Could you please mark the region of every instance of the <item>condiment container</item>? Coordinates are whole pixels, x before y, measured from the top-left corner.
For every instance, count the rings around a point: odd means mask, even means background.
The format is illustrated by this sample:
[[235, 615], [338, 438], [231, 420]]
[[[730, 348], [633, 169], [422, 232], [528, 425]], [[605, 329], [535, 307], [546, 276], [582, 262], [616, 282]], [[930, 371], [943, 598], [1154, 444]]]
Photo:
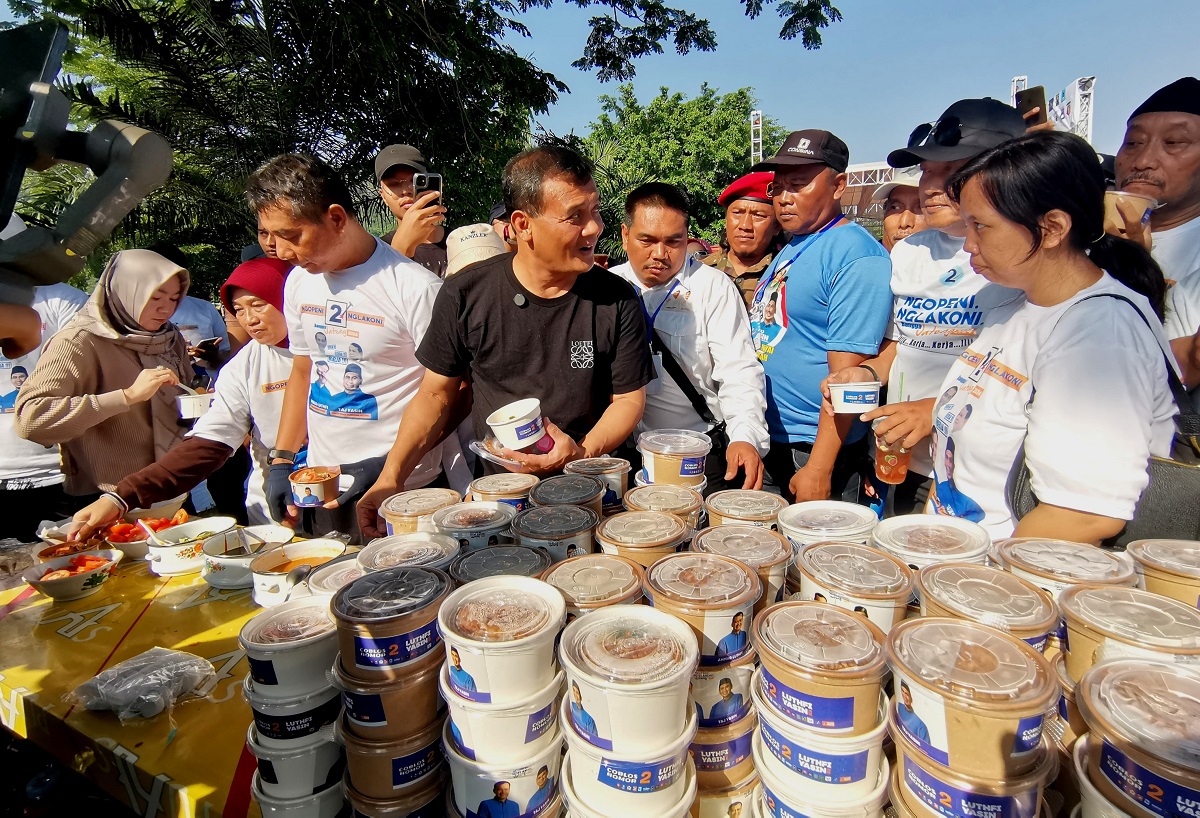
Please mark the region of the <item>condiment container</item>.
[[445, 792], [447, 788], [448, 768], [444, 764], [434, 771], [388, 799], [371, 799], [358, 792], [347, 779], [345, 783], [345, 795], [352, 808], [354, 818], [419, 818], [426, 815], [441, 816]]
[[894, 626], [886, 640], [887, 660], [893, 672], [896, 695], [893, 704], [893, 733], [901, 733], [916, 751], [957, 773], [984, 778], [1011, 778], [1026, 775], [1043, 761], [1039, 751], [1045, 715], [1056, 705], [1060, 692], [1054, 670], [1042, 654], [1024, 642], [1004, 632], [966, 620], [940, 618], [909, 620]]
[[777, 515], [789, 505], [782, 497], [762, 491], [733, 489], [714, 493], [707, 498], [705, 503], [710, 527], [733, 524], [758, 526], [774, 530], [777, 526]]
[[761, 795], [761, 785], [759, 777], [756, 773], [732, 786], [722, 789], [698, 791], [696, 799], [691, 808], [691, 818], [752, 818], [760, 814], [756, 811]]
[[571, 505], [533, 506], [519, 513], [512, 522], [512, 535], [519, 545], [547, 550], [554, 562], [560, 562], [569, 558], [593, 552], [595, 548], [593, 534], [601, 516], [591, 508]]
[[625, 818], [686, 818], [697, 797], [697, 785], [695, 768], [689, 757], [686, 761], [681, 785], [674, 786], [673, 792], [678, 794], [676, 801], [667, 807], [656, 806], [657, 800], [630, 802], [618, 812], [614, 811], [606, 799], [595, 805], [582, 799], [575, 786], [576, 776], [572, 757], [569, 753], [563, 762], [562, 795], [565, 803], [569, 810], [566, 814], [569, 818], [613, 818], [614, 814]]
[[664, 742], [678, 735], [689, 716], [688, 686], [698, 660], [697, 641], [688, 626], [670, 615], [644, 606], [618, 606], [598, 610], [573, 622], [564, 631], [557, 651], [567, 678], [567, 701], [563, 708], [578, 738], [602, 750], [611, 751], [623, 757], [662, 749]]
[[1134, 588], [1107, 586], [1077, 585], [1064, 590], [1059, 596], [1059, 605], [1065, 619], [1068, 639], [1062, 644], [1068, 674], [1078, 682], [1089, 667], [1105, 659], [1131, 657], [1186, 664], [1200, 664], [1200, 610], [1179, 601]]
[[530, 489], [540, 481], [535, 475], [511, 473], [504, 473], [482, 477], [475, 480], [469, 486], [471, 499], [475, 501], [488, 501], [504, 503], [513, 507], [519, 512], [529, 507], [528, 496]]
[[464, 502], [442, 508], [432, 514], [433, 525], [439, 532], [456, 540], [463, 552], [513, 541], [510, 528], [517, 511], [508, 505], [492, 502]]
[[330, 615], [327, 600], [310, 597], [287, 602], [258, 614], [247, 621], [240, 631], [238, 642], [246, 654], [251, 676], [262, 696], [286, 697], [306, 694], [328, 686], [325, 671], [339, 651], [335, 624]]
[[527, 398], [510, 403], [490, 413], [486, 420], [497, 440], [504, 447], [516, 451], [528, 451], [549, 452], [553, 447], [553, 440], [545, 432], [540, 400], [536, 398]]
[[756, 571], [763, 586], [763, 593], [753, 609], [755, 613], [773, 603], [781, 601], [789, 563], [792, 557], [791, 547], [784, 538], [772, 531], [756, 526], [734, 525], [722, 525], [708, 528], [695, 534], [690, 547], [692, 551], [717, 554], [735, 559]]
[[498, 545], [476, 551], [461, 553], [450, 565], [449, 572], [456, 584], [462, 585], [485, 578], [507, 576], [536, 577], [545, 571], [552, 563], [552, 557], [545, 549], [533, 548], [517, 545]]
[[385, 522], [386, 531], [388, 535], [411, 533], [419, 530], [436, 532], [432, 517], [436, 511], [460, 502], [462, 498], [458, 492], [444, 488], [422, 488], [399, 493], [388, 498], [380, 506], [379, 513]]
[[560, 671], [546, 687], [521, 701], [498, 705], [473, 702], [453, 693], [450, 684], [449, 667], [444, 665], [440, 672], [439, 689], [450, 710], [451, 729], [458, 751], [467, 758], [485, 763], [518, 763], [535, 755], [552, 742], [561, 743], [558, 721], [558, 705], [563, 695], [565, 678]]
[[728, 664], [698, 667], [692, 676], [692, 696], [701, 728], [713, 728], [728, 725], [745, 718], [752, 706], [752, 689], [754, 673], [757, 666], [757, 654], [752, 650], [738, 660]]
[[922, 616], [967, 619], [1005, 631], [1026, 642], [1040, 652], [1044, 652], [1049, 637], [1057, 631], [1059, 615], [1056, 605], [1045, 593], [1031, 583], [1014, 575], [998, 569], [968, 563], [946, 563], [922, 568], [916, 577]]
[[450, 578], [441, 570], [417, 566], [402, 566], [368, 574], [339, 590], [332, 600], [331, 609], [336, 620], [342, 667], [348, 675], [367, 681], [399, 680], [412, 669], [408, 665], [437, 650], [441, 641], [436, 621], [439, 608], [450, 592]]
[[582, 474], [564, 474], [543, 479], [529, 490], [529, 499], [534, 506], [579, 506], [589, 508], [599, 517], [603, 514], [603, 502], [607, 485], [605, 481], [593, 476]]
[[704, 480], [706, 458], [712, 447], [712, 441], [707, 434], [685, 430], [666, 429], [644, 432], [638, 436], [637, 447], [643, 458], [643, 466], [649, 483], [691, 486], [699, 485]]
[[647, 570], [645, 583], [647, 598], [654, 607], [678, 618], [691, 627], [699, 644], [701, 665], [714, 665], [733, 662], [750, 652], [752, 648], [748, 635], [753, 609], [763, 590], [757, 574], [742, 563], [727, 557], [704, 553], [680, 553], [662, 557]]
[[985, 565], [991, 540], [984, 528], [964, 519], [935, 514], [909, 514], [883, 520], [873, 530], [870, 544], [898, 558], [915, 571], [927, 565], [949, 562], [965, 562]]
[[386, 741], [374, 741], [362, 738], [343, 728], [339, 732], [339, 737], [346, 750], [347, 778], [355, 790], [368, 798], [383, 799], [394, 797], [396, 793], [404, 791], [442, 766], [444, 759], [441, 747], [443, 722], [439, 720], [419, 731], [406, 736]]
[[460, 752], [455, 743], [448, 720], [443, 733], [443, 745], [451, 771], [453, 802], [460, 815], [486, 815], [484, 804], [493, 802], [503, 787], [507, 800], [514, 804], [517, 811], [509, 814], [522, 815], [535, 813], [528, 807], [534, 798], [547, 805], [553, 801], [559, 787], [562, 758], [562, 742], [560, 734], [538, 753], [516, 763], [490, 764], [471, 760]]
[[256, 770], [251, 780], [251, 795], [258, 804], [263, 818], [339, 818], [345, 805], [342, 784], [337, 783], [311, 795], [294, 798], [279, 798], [269, 795], [263, 791], [262, 777]]
[[830, 402], [834, 412], [841, 414], [860, 414], [878, 407], [882, 384], [879, 380], [869, 382], [841, 383], [829, 383]]
[[253, 723], [261, 746], [288, 749], [306, 745], [321, 728], [336, 722], [341, 710], [341, 699], [338, 689], [327, 687], [299, 695], [282, 697], [273, 697], [262, 695], [250, 676], [246, 676], [243, 683], [243, 695], [253, 712]]
[[781, 510], [778, 515], [779, 530], [797, 551], [804, 546], [820, 542], [846, 542], [866, 544], [879, 519], [870, 508], [858, 504], [840, 501], [825, 500], [796, 503]]
[[439, 651], [430, 651], [402, 668], [394, 680], [365, 681], [350, 675], [343, 666], [341, 658], [335, 660], [329, 674], [329, 681], [342, 692], [345, 730], [365, 739], [384, 742], [402, 738], [424, 729], [440, 718], [443, 707], [438, 695], [438, 677], [443, 665], [443, 654]]
[[831, 542], [812, 544], [798, 551], [795, 558], [795, 571], [800, 574], [799, 593], [801, 599], [823, 602], [864, 615], [886, 635], [893, 625], [905, 618], [907, 605], [916, 587], [912, 571], [904, 562], [881, 550], [856, 543]]
[[806, 816], [819, 816], [823, 818], [882, 818], [887, 798], [890, 767], [886, 758], [881, 758], [879, 768], [867, 771], [866, 777], [872, 787], [864, 794], [850, 798], [845, 797], [823, 798], [817, 797], [809, 793], [809, 780], [795, 774], [783, 779], [774, 773], [767, 760], [769, 752], [761, 735], [756, 733], [753, 744], [753, 756], [762, 786], [762, 798], [758, 815], [773, 818], [802, 818]]
[[720, 789], [734, 785], [752, 776], [755, 771], [752, 755], [752, 739], [758, 720], [752, 709], [746, 718], [722, 727], [699, 729], [690, 747], [690, 753], [695, 764], [699, 788], [703, 790]]
[[803, 601], [778, 603], [755, 616], [752, 636], [761, 663], [760, 693], [769, 704], [791, 721], [816, 730], [852, 735], [868, 733], [878, 727], [878, 703], [886, 668], [881, 643], [884, 637], [880, 629], [865, 618], [827, 604]]
[[1142, 579], [1141, 585], [1149, 591], [1200, 607], [1200, 542], [1177, 540], [1140, 540], [1129, 544], [1127, 552], [1135, 562]]
[[603, 512], [607, 514], [621, 510], [623, 498], [629, 487], [630, 462], [626, 459], [614, 457], [597, 457], [577, 460], [566, 464], [563, 469], [564, 473], [590, 475], [605, 482], [605, 491], [602, 502]]
[[625, 557], [645, 567], [651, 566], [661, 557], [675, 553], [691, 533], [682, 520], [672, 514], [663, 512], [644, 511], [619, 513], [605, 519], [598, 525], [595, 533], [596, 539], [603, 553]]
[[556, 674], [554, 655], [555, 641], [565, 619], [565, 603], [559, 591], [539, 580], [520, 576], [496, 576], [475, 581], [454, 591], [440, 607], [437, 624], [445, 641], [450, 665], [450, 688], [457, 695], [475, 702], [501, 705], [521, 702], [550, 685]]
[[642, 602], [643, 594], [644, 570], [639, 564], [627, 558], [605, 554], [586, 554], [570, 558], [547, 569], [540, 578], [560, 591], [566, 603], [567, 623], [584, 613], [613, 605], [638, 604]]
[[266, 796], [281, 799], [301, 798], [312, 795], [338, 783], [343, 774], [342, 747], [331, 738], [318, 733], [296, 742], [295, 746], [284, 748], [262, 745], [252, 723], [247, 730], [246, 746], [257, 759], [260, 788]]
[[357, 554], [357, 563], [364, 572], [374, 572], [405, 565], [430, 567], [446, 570], [461, 551], [458, 541], [444, 534], [425, 532], [415, 532], [389, 536], [373, 540]]
[[689, 487], [660, 484], [635, 487], [624, 496], [623, 505], [629, 511], [651, 511], [671, 513], [683, 519], [690, 531], [699, 527], [701, 514], [704, 507], [704, 500], [699, 492]]

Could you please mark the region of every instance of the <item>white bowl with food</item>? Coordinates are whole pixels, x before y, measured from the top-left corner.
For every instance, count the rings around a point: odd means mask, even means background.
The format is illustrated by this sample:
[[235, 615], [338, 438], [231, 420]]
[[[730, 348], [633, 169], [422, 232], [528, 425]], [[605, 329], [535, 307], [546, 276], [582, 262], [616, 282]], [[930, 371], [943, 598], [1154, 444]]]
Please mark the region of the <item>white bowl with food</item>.
[[152, 572], [160, 576], [174, 576], [198, 572], [203, 569], [205, 562], [203, 549], [207, 540], [223, 538], [230, 548], [239, 544], [235, 518], [229, 517], [208, 517], [194, 520], [156, 533], [154, 540], [149, 541], [147, 558]]
[[185, 493], [176, 497], [158, 502], [145, 509], [131, 509], [122, 516], [125, 522], [134, 522], [139, 519], [166, 518], [171, 518], [180, 510], [189, 495]]
[[53, 559], [40, 565], [29, 567], [22, 575], [22, 579], [39, 592], [57, 601], [71, 601], [96, 593], [109, 578], [124, 555], [116, 549], [101, 549]]
[[262, 553], [279, 547], [291, 541], [294, 535], [293, 530], [282, 525], [261, 525], [244, 528], [237, 528], [230, 537], [228, 533], [215, 534], [204, 541], [202, 549], [204, 556], [202, 576], [211, 586], [228, 589], [253, 587], [253, 580], [250, 567], [253, 560]]

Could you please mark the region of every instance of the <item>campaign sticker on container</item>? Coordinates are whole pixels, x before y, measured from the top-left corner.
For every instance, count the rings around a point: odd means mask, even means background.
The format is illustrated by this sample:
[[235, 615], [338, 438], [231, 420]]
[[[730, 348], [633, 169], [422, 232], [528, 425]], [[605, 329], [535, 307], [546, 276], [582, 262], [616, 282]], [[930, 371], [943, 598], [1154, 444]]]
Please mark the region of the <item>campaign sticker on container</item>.
[[845, 784], [865, 780], [867, 773], [869, 750], [838, 756], [827, 755], [803, 748], [774, 729], [763, 719], [760, 724], [762, 738], [767, 748], [785, 767], [810, 780], [833, 784]]
[[392, 759], [392, 789], [399, 789], [410, 784], [435, 770], [442, 761], [442, 754], [439, 748], [440, 744], [440, 736], [432, 744], [414, 753]]
[[680, 474], [686, 476], [698, 476], [703, 475], [706, 461], [706, 457], [683, 457], [680, 470]]
[[525, 741], [526, 745], [530, 744], [554, 728], [557, 720], [557, 712], [553, 701], [543, 709], [529, 715], [529, 719], [526, 732]]
[[987, 816], [991, 818], [1033, 818], [1037, 815], [1039, 788], [1033, 787], [1022, 794], [1003, 796], [968, 792], [938, 780], [905, 757], [904, 770], [904, 782], [908, 790], [924, 806], [936, 814], [951, 818], [962, 816]]
[[249, 665], [251, 678], [258, 684], [269, 685], [278, 685], [279, 683], [274, 667], [274, 663], [270, 660], [257, 659], [247, 656], [247, 661]]
[[598, 775], [599, 782], [619, 791], [631, 793], [649, 793], [664, 789], [670, 786], [683, 775], [686, 765], [687, 754], [658, 763], [633, 762], [602, 758]]
[[373, 637], [358, 635], [354, 637], [356, 667], [363, 669], [389, 668], [409, 662], [437, 648], [441, 641], [436, 621], [432, 621], [417, 630], [389, 637]]
[[335, 695], [327, 701], [308, 711], [296, 715], [274, 716], [260, 712], [252, 707], [256, 729], [260, 736], [281, 741], [302, 738], [313, 734], [326, 725], [334, 723], [341, 711], [341, 697]]
[[692, 743], [691, 748], [692, 756], [697, 770], [703, 772], [714, 772], [729, 769], [742, 763], [751, 756], [753, 732], [749, 732], [744, 735], [728, 741], [711, 744]]
[[365, 726], [377, 727], [387, 725], [385, 713], [381, 696], [377, 694], [360, 694], [349, 691], [343, 691], [343, 701], [347, 718], [353, 723]]
[[1200, 815], [1200, 788], [1189, 788], [1165, 779], [1135, 762], [1106, 740], [1102, 744], [1100, 759], [1100, 771], [1117, 789], [1143, 808], [1166, 818]]
[[854, 697], [822, 697], [800, 692], [783, 683], [770, 673], [765, 666], [759, 666], [762, 674], [760, 686], [761, 692], [766, 699], [788, 718], [801, 724], [827, 729], [848, 729], [853, 727]]

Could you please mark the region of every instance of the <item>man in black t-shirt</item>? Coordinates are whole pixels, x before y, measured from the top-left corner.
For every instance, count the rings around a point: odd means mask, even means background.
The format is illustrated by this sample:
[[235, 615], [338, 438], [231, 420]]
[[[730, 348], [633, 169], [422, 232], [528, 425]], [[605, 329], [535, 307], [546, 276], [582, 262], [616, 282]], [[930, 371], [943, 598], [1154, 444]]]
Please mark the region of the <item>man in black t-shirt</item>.
[[399, 491], [412, 468], [442, 434], [461, 386], [469, 376], [472, 392], [472, 418], [477, 439], [489, 433], [485, 418], [496, 409], [523, 398], [538, 397], [554, 447], [546, 454], [506, 453], [527, 472], [551, 475], [573, 460], [609, 453], [628, 437], [642, 416], [645, 401], [644, 388], [654, 377], [641, 305], [630, 284], [594, 264], [594, 248], [604, 227], [590, 161], [563, 147], [541, 147], [515, 156], [504, 169], [503, 190], [517, 253], [490, 259], [446, 281], [435, 302], [431, 322], [416, 356], [427, 369], [419, 391], [406, 410], [396, 440], [378, 481], [358, 503], [359, 524], [365, 537], [379, 536], [378, 504]]

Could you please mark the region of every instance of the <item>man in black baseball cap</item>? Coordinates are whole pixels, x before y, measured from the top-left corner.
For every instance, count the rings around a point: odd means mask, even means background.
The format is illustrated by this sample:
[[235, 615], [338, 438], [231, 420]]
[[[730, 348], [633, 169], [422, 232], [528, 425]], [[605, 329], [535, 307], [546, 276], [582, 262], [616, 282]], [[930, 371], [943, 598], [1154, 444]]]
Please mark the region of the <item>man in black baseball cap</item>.
[[413, 183], [415, 174], [428, 174], [428, 162], [417, 148], [406, 144], [392, 144], [380, 151], [373, 164], [382, 199], [397, 220], [397, 228], [381, 237], [396, 250], [426, 267], [439, 276], [443, 276], [446, 268], [446, 250], [439, 245], [444, 236], [443, 222], [446, 211], [440, 201], [440, 192], [429, 191], [416, 198]]

